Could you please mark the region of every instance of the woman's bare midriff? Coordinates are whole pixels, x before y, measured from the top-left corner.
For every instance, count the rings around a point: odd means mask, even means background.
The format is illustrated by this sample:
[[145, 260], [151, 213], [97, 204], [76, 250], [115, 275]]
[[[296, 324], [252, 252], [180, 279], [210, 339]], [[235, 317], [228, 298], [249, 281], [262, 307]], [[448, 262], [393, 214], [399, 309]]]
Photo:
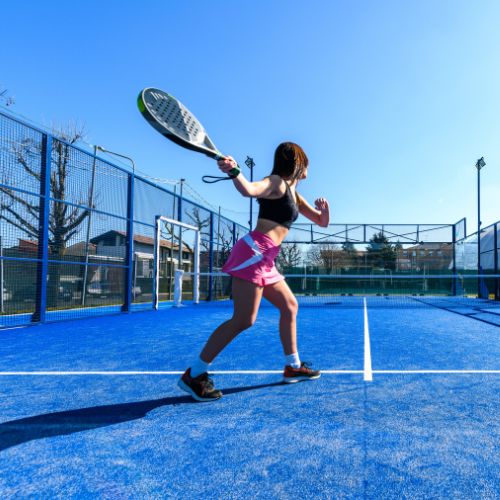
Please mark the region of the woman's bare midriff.
[[273, 221], [267, 219], [259, 218], [256, 225], [255, 230], [265, 234], [269, 236], [273, 240], [276, 245], [281, 245], [287, 234], [289, 230], [285, 227]]

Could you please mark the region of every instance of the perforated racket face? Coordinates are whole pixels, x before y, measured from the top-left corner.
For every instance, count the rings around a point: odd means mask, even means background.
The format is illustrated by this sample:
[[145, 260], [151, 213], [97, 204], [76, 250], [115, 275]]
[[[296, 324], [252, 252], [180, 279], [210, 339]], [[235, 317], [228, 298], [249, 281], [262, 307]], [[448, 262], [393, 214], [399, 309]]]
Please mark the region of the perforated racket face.
[[[218, 152], [215, 146], [212, 142], [201, 124], [191, 112], [181, 103], [177, 99], [163, 91], [153, 88], [148, 88], [141, 92], [139, 99], [139, 107], [144, 116], [150, 124], [166, 136], [173, 140], [185, 142], [184, 146], [192, 149], [196, 149], [212, 156], [217, 156]], [[141, 106], [141, 100], [143, 108]]]

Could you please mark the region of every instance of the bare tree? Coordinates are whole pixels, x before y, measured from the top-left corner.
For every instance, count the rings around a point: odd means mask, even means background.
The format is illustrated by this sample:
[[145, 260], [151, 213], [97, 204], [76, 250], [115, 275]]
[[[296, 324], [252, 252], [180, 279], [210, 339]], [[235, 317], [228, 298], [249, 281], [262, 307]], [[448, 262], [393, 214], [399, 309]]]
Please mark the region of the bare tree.
[[[199, 229], [200, 233], [200, 254], [202, 254], [209, 251], [209, 238], [203, 238], [203, 234], [207, 234], [210, 230], [210, 215], [204, 217], [201, 213], [199, 207], [193, 207], [192, 210], [187, 212], [186, 214], [189, 219], [188, 223]], [[191, 248], [184, 243], [189, 249]]]
[[216, 238], [217, 246], [215, 252], [215, 264], [217, 268], [222, 267], [227, 260], [231, 251], [233, 244], [233, 234], [232, 227], [230, 228], [223, 224], [222, 224], [217, 227], [214, 236], [215, 240]]
[[[205, 235], [205, 238], [201, 237], [200, 262], [201, 267], [208, 268], [211, 258], [217, 272], [221, 268], [228, 258], [233, 245], [233, 232], [232, 227], [228, 227], [220, 218], [213, 229], [213, 234], [210, 234], [210, 215], [203, 216], [198, 207], [194, 207], [187, 215], [191, 224], [199, 228], [202, 236]], [[216, 276], [211, 279], [212, 290], [208, 292], [213, 294], [217, 297], [228, 296], [230, 292], [230, 281], [224, 280], [221, 276]], [[211, 256], [211, 238], [214, 245]]]
[[[233, 245], [233, 241], [232, 228], [227, 228], [229, 227], [222, 223], [214, 227], [214, 231], [213, 238], [215, 245], [214, 251], [216, 268], [224, 264], [228, 257]], [[201, 239], [200, 250], [204, 264], [208, 263], [210, 248], [210, 215], [203, 216], [198, 207], [193, 207], [192, 210], [186, 213], [190, 224], [196, 227], [200, 230]]]
[[[53, 200], [51, 204], [48, 225], [49, 232], [48, 247], [50, 260], [62, 260], [66, 252], [67, 244], [78, 231], [80, 226], [89, 215], [89, 210], [73, 206], [66, 203], [68, 183], [68, 176], [73, 166], [71, 162], [71, 146], [83, 138], [85, 133], [83, 127], [69, 126], [65, 129], [54, 133], [62, 140], [54, 139], [52, 145], [50, 179], [50, 195]], [[40, 216], [44, 199], [35, 200], [16, 191], [5, 187], [0, 187], [0, 191], [4, 194], [0, 203], [0, 219], [16, 229], [30, 241], [39, 241]], [[11, 153], [25, 175], [25, 182], [38, 185], [42, 182], [41, 173], [39, 165], [43, 152], [41, 144], [30, 137], [11, 145]], [[60, 265], [55, 265], [49, 272], [47, 303], [48, 307], [55, 306], [57, 302], [60, 277]], [[82, 199], [76, 201], [79, 205], [87, 205], [89, 197], [82, 192]]]
[[330, 244], [325, 244], [314, 245], [308, 252], [307, 257], [308, 266], [309, 265], [331, 272], [337, 269], [345, 266], [346, 260], [346, 253], [335, 244]]
[[280, 252], [276, 260], [276, 263], [279, 269], [284, 270], [300, 266], [303, 258], [301, 249], [297, 243], [284, 243], [281, 247]]

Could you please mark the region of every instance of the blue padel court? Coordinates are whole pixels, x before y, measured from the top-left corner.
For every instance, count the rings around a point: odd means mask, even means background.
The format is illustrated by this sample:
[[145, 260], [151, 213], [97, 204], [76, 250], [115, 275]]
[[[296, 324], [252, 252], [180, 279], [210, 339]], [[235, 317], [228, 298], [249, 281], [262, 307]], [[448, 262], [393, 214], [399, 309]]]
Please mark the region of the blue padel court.
[[149, 2], [139, 23], [135, 2], [49, 2], [2, 3], [0, 106], [0, 500], [48, 499], [161, 500], [500, 500], [500, 149], [500, 70], [500, 2], [396, 2], [288, 1], [256, 2]]
[[384, 298], [353, 297], [299, 309], [298, 332], [300, 357], [323, 371], [320, 380], [282, 385], [283, 356], [277, 329], [279, 312], [263, 303], [256, 324], [237, 338], [212, 364], [212, 378], [225, 395], [215, 403], [197, 403], [177, 388], [177, 379], [197, 354], [212, 330], [231, 315], [230, 302], [219, 302], [54, 323], [0, 331], [0, 489], [5, 497], [202, 498], [497, 498], [500, 493], [499, 461], [500, 351], [499, 308], [447, 304], [447, 308], [416, 302], [411, 306], [383, 304]]

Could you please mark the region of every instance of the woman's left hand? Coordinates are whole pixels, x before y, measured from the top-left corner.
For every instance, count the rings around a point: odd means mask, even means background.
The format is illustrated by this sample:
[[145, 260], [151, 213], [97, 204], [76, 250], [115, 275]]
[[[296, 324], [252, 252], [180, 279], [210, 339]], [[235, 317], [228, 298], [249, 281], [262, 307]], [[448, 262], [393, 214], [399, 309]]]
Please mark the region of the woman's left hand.
[[329, 206], [328, 201], [324, 198], [319, 198], [315, 200], [315, 207], [320, 213], [320, 225], [326, 227], [329, 223], [329, 217], [330, 219], [329, 210]]
[[328, 201], [324, 198], [319, 198], [315, 200], [315, 205], [316, 209], [323, 213], [323, 212], [327, 211], [328, 213], [329, 209], [329, 206]]

